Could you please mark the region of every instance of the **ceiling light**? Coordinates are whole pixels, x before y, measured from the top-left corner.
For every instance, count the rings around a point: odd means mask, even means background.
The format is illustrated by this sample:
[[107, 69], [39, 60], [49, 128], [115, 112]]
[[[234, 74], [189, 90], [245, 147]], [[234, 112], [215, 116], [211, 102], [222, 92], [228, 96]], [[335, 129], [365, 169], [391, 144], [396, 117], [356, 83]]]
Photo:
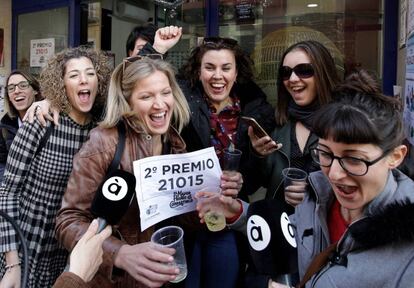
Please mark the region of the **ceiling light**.
[[314, 3], [310, 3], [312, 4], [307, 4], [307, 7], [312, 8], [318, 7], [318, 4]]

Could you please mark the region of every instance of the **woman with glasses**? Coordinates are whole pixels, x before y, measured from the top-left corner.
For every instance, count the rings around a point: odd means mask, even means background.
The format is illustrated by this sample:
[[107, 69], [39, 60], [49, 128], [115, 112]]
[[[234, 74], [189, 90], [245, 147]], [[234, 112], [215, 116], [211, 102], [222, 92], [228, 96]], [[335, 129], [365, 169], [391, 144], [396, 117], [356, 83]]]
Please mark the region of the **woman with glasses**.
[[[249, 187], [261, 185], [256, 182], [259, 177], [256, 163], [252, 161], [249, 139], [247, 133], [248, 126], [240, 120], [242, 116], [252, 117], [269, 133], [274, 127], [273, 109], [266, 99], [266, 95], [253, 81], [252, 62], [234, 39], [217, 37], [204, 38], [202, 43], [193, 49], [188, 60], [181, 69], [179, 80], [180, 85], [189, 104], [191, 115], [191, 121], [183, 130], [181, 134], [187, 146], [187, 151], [193, 151], [213, 146], [220, 160], [224, 149], [234, 147], [242, 151], [239, 171], [243, 176], [244, 186], [238, 197], [248, 200], [246, 191], [254, 191]], [[210, 232], [206, 229], [196, 234], [195, 245], [190, 262], [189, 273], [186, 282], [186, 287], [236, 287], [239, 274], [244, 270], [244, 261], [240, 261], [240, 255], [237, 249], [235, 232], [227, 230], [217, 232]], [[140, 53], [165, 53], [181, 38], [181, 28], [175, 27], [167, 27], [158, 30], [156, 34], [153, 47], [146, 46]], [[243, 254], [246, 252], [245, 246], [240, 246]]]
[[[402, 119], [402, 107], [398, 100], [378, 93], [369, 93], [357, 86], [352, 87], [355, 83], [336, 93], [333, 102], [322, 107], [314, 117], [313, 131], [319, 138], [317, 145], [310, 150], [313, 160], [320, 165], [321, 171], [311, 173], [309, 177], [310, 188], [303, 202], [295, 208], [295, 212], [290, 218], [291, 224], [296, 228], [295, 235], [298, 252], [299, 273], [304, 287], [411, 287], [414, 280], [414, 182], [397, 169], [406, 155], [407, 147], [401, 144], [404, 138], [404, 129]], [[228, 217], [239, 215], [240, 203], [230, 198], [226, 198]], [[246, 205], [241, 216], [233, 225], [234, 229], [245, 223]], [[275, 282], [269, 282], [269, 287], [287, 287]], [[361, 73], [356, 73], [352, 77], [363, 77]], [[309, 276], [304, 276], [307, 270]]]
[[[66, 265], [67, 251], [56, 240], [54, 231], [56, 214], [61, 205], [62, 199], [72, 167], [73, 156], [87, 139], [90, 130], [95, 126], [101, 115], [106, 98], [107, 84], [110, 72], [107, 57], [103, 54], [84, 47], [78, 47], [65, 50], [53, 56], [41, 73], [40, 80], [42, 95], [51, 103], [52, 107], [58, 107], [61, 112], [59, 125], [44, 127], [37, 120], [33, 123], [23, 122], [11, 146], [2, 184], [0, 188], [0, 209], [8, 214], [16, 220], [27, 240], [29, 264], [28, 287], [51, 287]], [[1, 265], [2, 277], [0, 287], [20, 287], [21, 268], [20, 270], [19, 243], [16, 234], [11, 225], [0, 219], [0, 251], [4, 256]]]
[[1, 132], [0, 139], [0, 183], [3, 176], [8, 154], [12, 142], [16, 134], [18, 129], [23, 124], [22, 120], [27, 110], [34, 101], [42, 100], [39, 84], [35, 77], [26, 71], [15, 70], [11, 72], [6, 81], [7, 86], [6, 87], [4, 101], [4, 114], [1, 118], [0, 123]]

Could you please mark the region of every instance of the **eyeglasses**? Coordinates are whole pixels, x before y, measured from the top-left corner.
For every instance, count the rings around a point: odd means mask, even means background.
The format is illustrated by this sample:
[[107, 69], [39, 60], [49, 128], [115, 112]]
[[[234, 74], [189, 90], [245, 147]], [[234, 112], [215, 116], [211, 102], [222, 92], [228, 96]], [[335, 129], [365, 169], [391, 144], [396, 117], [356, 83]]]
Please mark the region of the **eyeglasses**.
[[126, 68], [132, 63], [136, 62], [136, 61], [148, 58], [150, 59], [159, 60], [163, 60], [163, 55], [161, 54], [147, 54], [145, 55], [138, 55], [125, 58], [124, 57], [123, 64], [123, 73], [124, 73]]
[[6, 86], [8, 93], [13, 93], [15, 90], [16, 86], [21, 90], [25, 90], [29, 88], [30, 87], [30, 83], [27, 81], [22, 81], [16, 84], [10, 84]]
[[221, 48], [233, 48], [238, 44], [237, 40], [231, 38], [213, 37], [207, 37], [203, 39], [203, 45], [207, 47], [216, 48], [214, 49]]
[[281, 76], [284, 81], [290, 79], [292, 72], [294, 72], [296, 76], [297, 76], [302, 79], [310, 78], [310, 77], [314, 76], [314, 70], [312, 64], [308, 63], [301, 63], [292, 68], [288, 66], [283, 66], [281, 67], [279, 72]]
[[310, 149], [312, 159], [318, 164], [323, 167], [331, 167], [332, 163], [333, 163], [334, 159], [337, 159], [340, 165], [348, 174], [356, 176], [362, 176], [367, 174], [369, 166], [373, 165], [385, 157], [390, 151], [390, 150], [385, 151], [382, 155], [375, 159], [371, 161], [369, 161], [350, 156], [340, 157], [336, 156], [332, 153], [317, 148]]

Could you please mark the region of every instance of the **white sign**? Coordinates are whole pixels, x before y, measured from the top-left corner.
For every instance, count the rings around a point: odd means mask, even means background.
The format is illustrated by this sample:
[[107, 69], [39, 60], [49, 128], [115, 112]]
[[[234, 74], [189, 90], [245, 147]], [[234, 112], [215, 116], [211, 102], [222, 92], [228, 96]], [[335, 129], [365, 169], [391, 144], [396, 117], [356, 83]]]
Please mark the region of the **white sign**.
[[49, 58], [54, 55], [55, 51], [55, 39], [53, 38], [49, 38], [47, 39], [39, 39], [31, 40], [30, 43], [30, 66], [33, 67], [44, 67], [46, 64]]
[[206, 187], [220, 187], [220, 177], [222, 173], [218, 158], [213, 147], [208, 148], [189, 153], [181, 154], [174, 154], [149, 157], [134, 161], [134, 173], [137, 180], [136, 189], [137, 199], [140, 211], [141, 231], [165, 219], [195, 210], [196, 204], [194, 194]]

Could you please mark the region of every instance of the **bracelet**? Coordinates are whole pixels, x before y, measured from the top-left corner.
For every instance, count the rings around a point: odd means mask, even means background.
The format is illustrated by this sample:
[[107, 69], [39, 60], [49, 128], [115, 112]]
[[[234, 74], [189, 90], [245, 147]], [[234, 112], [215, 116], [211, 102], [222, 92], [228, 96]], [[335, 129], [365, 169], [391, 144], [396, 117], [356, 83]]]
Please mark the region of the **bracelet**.
[[236, 199], [240, 204], [241, 205], [239, 210], [237, 214], [234, 216], [230, 218], [226, 218], [226, 222], [230, 224], [231, 224], [237, 220], [243, 212], [243, 207], [242, 202], [238, 199]]
[[5, 268], [7, 270], [9, 270], [16, 266], [19, 266], [20, 264], [20, 262], [17, 262], [17, 263], [6, 265]]

